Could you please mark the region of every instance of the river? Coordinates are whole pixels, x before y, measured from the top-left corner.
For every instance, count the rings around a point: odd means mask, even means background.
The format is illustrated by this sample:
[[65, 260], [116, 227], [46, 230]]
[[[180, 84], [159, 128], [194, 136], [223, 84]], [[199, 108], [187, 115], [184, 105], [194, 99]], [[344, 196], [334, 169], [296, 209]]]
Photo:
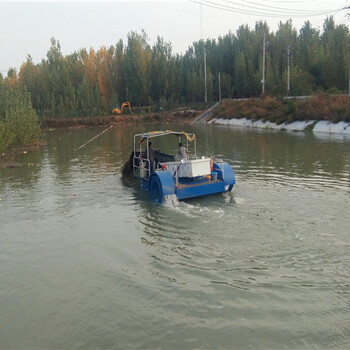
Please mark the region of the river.
[[[346, 349], [350, 344], [350, 139], [325, 135], [239, 129], [222, 126], [188, 126], [186, 130], [197, 134], [197, 155], [219, 156], [229, 163], [235, 171], [236, 183], [232, 193], [161, 205], [150, 202], [148, 193], [140, 189], [136, 181], [120, 179], [121, 167], [130, 154], [134, 134], [142, 131], [167, 129], [182, 130], [178, 125], [117, 125], [80, 150], [76, 149], [104, 129], [97, 128], [74, 130], [47, 130], [44, 136], [46, 147], [17, 157], [21, 167], [0, 169], [0, 349]], [[152, 146], [176, 153], [176, 138]]]

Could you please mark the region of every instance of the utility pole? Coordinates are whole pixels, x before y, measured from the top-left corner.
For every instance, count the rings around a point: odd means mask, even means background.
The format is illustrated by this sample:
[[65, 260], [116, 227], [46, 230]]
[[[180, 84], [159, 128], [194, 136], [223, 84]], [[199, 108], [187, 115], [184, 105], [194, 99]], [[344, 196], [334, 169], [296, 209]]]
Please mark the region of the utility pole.
[[200, 7], [200, 34], [202, 40], [202, 0], [201, 0]]
[[[205, 94], [204, 98], [205, 100], [205, 104], [207, 104], [207, 83], [206, 60], [206, 53], [204, 41], [203, 41], [204, 59], [204, 82]], [[201, 41], [202, 39], [202, 0], [201, 0], [200, 7], [200, 17], [201, 35]]]
[[218, 77], [219, 87], [219, 101], [221, 101], [221, 77], [220, 73], [218, 73]]
[[266, 49], [266, 45], [265, 40], [266, 42], [265, 33], [264, 31], [263, 42], [263, 59], [262, 76], [262, 81], [261, 79], [262, 87], [262, 94], [266, 93], [265, 92], [265, 59]]
[[[207, 103], [207, 82], [206, 61], [206, 51], [204, 46], [204, 76], [205, 92], [205, 103]], [[204, 45], [204, 42], [203, 43]]]
[[290, 90], [290, 47], [288, 44], [287, 51], [288, 49], [287, 54], [287, 96], [289, 96]]
[[[350, 96], [350, 64], [349, 66], [349, 83], [348, 90], [349, 88], [348, 92], [349, 98]], [[348, 45], [348, 52], [350, 48], [350, 42]]]

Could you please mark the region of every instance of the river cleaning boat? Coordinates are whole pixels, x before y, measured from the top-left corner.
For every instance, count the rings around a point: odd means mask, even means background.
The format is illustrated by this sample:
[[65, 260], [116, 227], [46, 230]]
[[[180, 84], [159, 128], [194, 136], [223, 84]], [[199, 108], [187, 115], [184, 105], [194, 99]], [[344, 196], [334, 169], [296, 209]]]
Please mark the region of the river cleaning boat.
[[[179, 132], [167, 130], [168, 131], [153, 131], [134, 135], [134, 143], [133, 150], [129, 161], [134, 177], [139, 178], [142, 189], [149, 190], [152, 200], [161, 203], [170, 196], [175, 196], [180, 200], [220, 193], [231, 191], [235, 183], [235, 178], [233, 170], [230, 165], [222, 160], [203, 156], [199, 158], [196, 153], [196, 136], [192, 133], [188, 133], [183, 131]], [[177, 160], [173, 155], [162, 152], [159, 150], [153, 150], [152, 145], [152, 140], [161, 137], [168, 137], [167, 141], [172, 141], [173, 136], [177, 137], [177, 146], [179, 146]], [[186, 143], [182, 147], [182, 139], [185, 139]], [[192, 146], [190, 151], [189, 149], [190, 144]]]

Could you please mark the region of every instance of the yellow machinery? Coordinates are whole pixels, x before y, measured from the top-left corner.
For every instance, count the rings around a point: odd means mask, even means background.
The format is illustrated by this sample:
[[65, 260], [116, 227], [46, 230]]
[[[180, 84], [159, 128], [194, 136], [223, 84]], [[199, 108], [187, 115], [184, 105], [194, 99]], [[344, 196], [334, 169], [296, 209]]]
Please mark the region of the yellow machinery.
[[129, 102], [126, 102], [122, 103], [122, 104], [120, 109], [116, 108], [112, 110], [112, 113], [115, 114], [123, 114], [123, 112], [124, 108], [128, 109], [131, 114], [132, 114], [131, 106]]

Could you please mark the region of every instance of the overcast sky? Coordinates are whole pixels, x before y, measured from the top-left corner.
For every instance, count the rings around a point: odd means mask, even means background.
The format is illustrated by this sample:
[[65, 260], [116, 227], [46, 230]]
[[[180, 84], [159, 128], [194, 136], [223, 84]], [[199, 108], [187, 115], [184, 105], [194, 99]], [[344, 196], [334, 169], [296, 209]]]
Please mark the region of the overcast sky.
[[[241, 24], [247, 24], [253, 28], [256, 21], [265, 20], [274, 32], [277, 28], [280, 20], [285, 22], [289, 13], [293, 13], [293, 24], [298, 30], [307, 19], [317, 28], [322, 29], [322, 24], [329, 11], [343, 8], [350, 5], [346, 0], [236, 0], [229, 1], [221, 0], [203, 1], [201, 6], [201, 0], [155, 1], [84, 1], [64, 1], [8, 2], [0, 0], [0, 73], [5, 75], [10, 67], [20, 68], [29, 53], [36, 64], [45, 58], [50, 45], [50, 38], [55, 37], [60, 43], [63, 54], [69, 54], [81, 48], [85, 48], [115, 45], [120, 38], [126, 42], [127, 33], [144, 29], [150, 40], [150, 44], [154, 43], [158, 35], [171, 43], [175, 53], [184, 53], [191, 44], [201, 38], [217, 38], [231, 31], [235, 32]], [[350, 24], [345, 11], [334, 13], [336, 24]], [[321, 16], [313, 16], [322, 12]]]

